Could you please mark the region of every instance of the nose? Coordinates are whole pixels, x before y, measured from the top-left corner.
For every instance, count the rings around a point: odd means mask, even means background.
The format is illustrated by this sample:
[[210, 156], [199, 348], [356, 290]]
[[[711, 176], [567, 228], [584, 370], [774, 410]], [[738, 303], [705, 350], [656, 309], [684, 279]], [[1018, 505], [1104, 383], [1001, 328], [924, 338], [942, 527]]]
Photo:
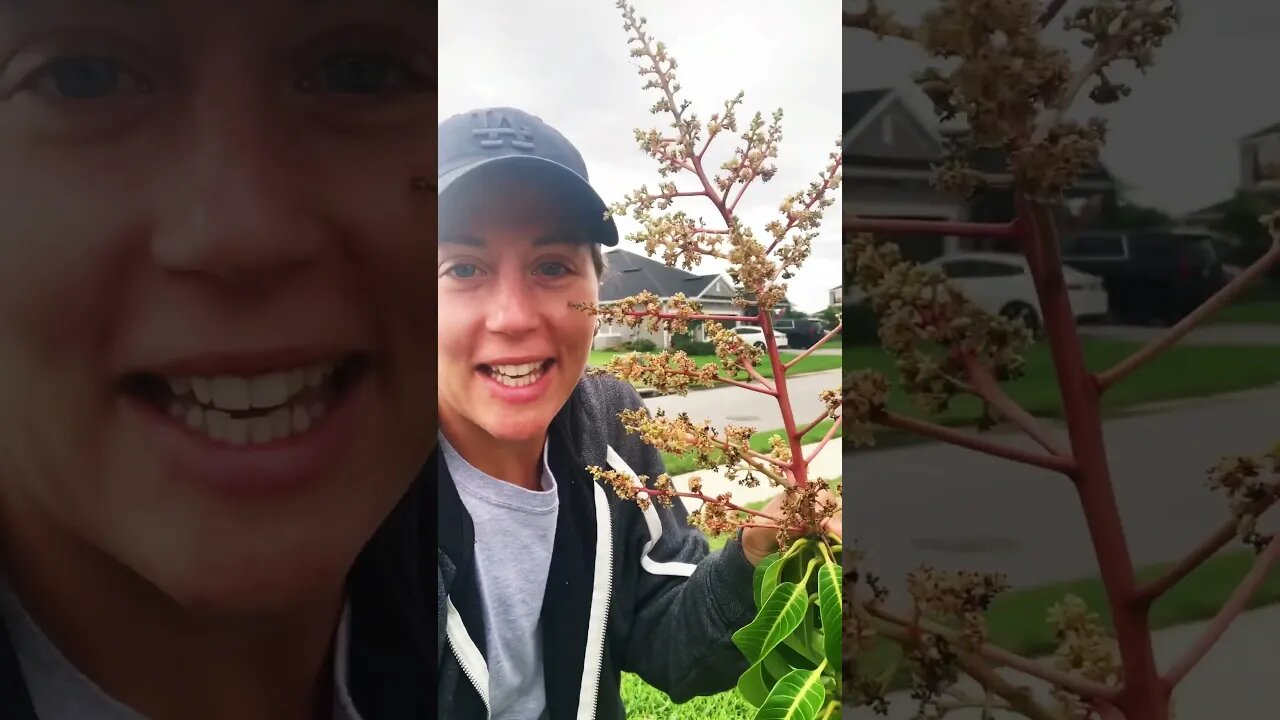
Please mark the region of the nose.
[[278, 110], [255, 106], [243, 98], [210, 93], [195, 103], [174, 160], [167, 215], [157, 226], [151, 239], [151, 253], [158, 265], [168, 271], [238, 288], [271, 286], [312, 262], [323, 252], [325, 227], [323, 215], [312, 205], [297, 139], [289, 134], [286, 123], [273, 119]]
[[526, 276], [522, 273], [503, 269], [500, 273], [492, 295], [490, 309], [486, 316], [486, 329], [495, 333], [509, 335], [516, 335], [536, 330], [540, 324], [537, 300], [528, 285]]

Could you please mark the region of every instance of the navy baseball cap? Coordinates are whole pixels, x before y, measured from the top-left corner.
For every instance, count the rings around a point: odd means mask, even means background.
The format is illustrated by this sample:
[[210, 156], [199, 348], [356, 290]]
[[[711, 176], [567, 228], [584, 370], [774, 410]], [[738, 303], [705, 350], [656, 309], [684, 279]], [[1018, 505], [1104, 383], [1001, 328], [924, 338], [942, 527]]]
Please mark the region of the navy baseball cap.
[[583, 157], [567, 138], [539, 118], [521, 110], [503, 107], [476, 110], [452, 116], [438, 125], [438, 198], [443, 200], [450, 190], [461, 185], [463, 180], [482, 176], [484, 172], [524, 169], [535, 171], [567, 193], [566, 197], [582, 212], [592, 240], [606, 246], [616, 246], [619, 240], [617, 228], [612, 217], [605, 218], [608, 206], [590, 184]]

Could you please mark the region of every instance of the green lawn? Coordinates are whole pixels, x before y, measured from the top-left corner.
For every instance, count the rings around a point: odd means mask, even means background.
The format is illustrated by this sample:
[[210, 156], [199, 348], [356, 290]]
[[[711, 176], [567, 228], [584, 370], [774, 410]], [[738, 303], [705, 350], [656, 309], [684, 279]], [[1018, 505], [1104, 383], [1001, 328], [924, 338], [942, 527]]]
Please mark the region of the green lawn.
[[[842, 362], [841, 356], [835, 355], [810, 355], [801, 361], [789, 372], [788, 376], [798, 374], [835, 369], [840, 369]], [[588, 360], [589, 365], [598, 367], [606, 364], [611, 358], [621, 353], [611, 351], [592, 351]], [[711, 363], [721, 364], [718, 358], [713, 355], [707, 356], [697, 356], [690, 356], [701, 366]], [[763, 361], [757, 368], [763, 377], [773, 377], [772, 368], [767, 361]], [[784, 363], [794, 358], [800, 353], [784, 352], [779, 356]], [[736, 379], [745, 380], [747, 377], [745, 372], [740, 372]]]
[[1224, 308], [1212, 317], [1210, 322], [1216, 324], [1280, 324], [1280, 300], [1259, 300], [1248, 302], [1238, 303]]
[[703, 698], [695, 698], [684, 704], [676, 704], [663, 692], [645, 683], [637, 676], [628, 673], [623, 675], [622, 696], [628, 720], [749, 720], [755, 715], [755, 708], [745, 701], [735, 690]]
[[[1104, 409], [1115, 410], [1151, 402], [1205, 396], [1258, 387], [1280, 382], [1280, 347], [1178, 346], [1158, 357], [1106, 393], [1103, 400]], [[1027, 351], [1024, 377], [1003, 385], [1007, 392], [1031, 413], [1040, 416], [1055, 417], [1061, 415], [1061, 403], [1047, 345], [1041, 342]], [[1083, 344], [1086, 364], [1091, 370], [1099, 371], [1111, 367], [1140, 348], [1138, 343], [1085, 338]], [[844, 351], [847, 368], [871, 368], [886, 372], [892, 380], [896, 375], [891, 359], [878, 347], [862, 346]], [[932, 418], [949, 425], [975, 418], [981, 413], [981, 403], [974, 398], [959, 397], [946, 411]], [[903, 393], [895, 391], [890, 397], [889, 408], [893, 412], [918, 416], [923, 415]]]
[[[1048, 609], [1067, 595], [1080, 596], [1110, 628], [1111, 622], [1101, 582], [1094, 577], [1033, 588], [1014, 590], [1000, 596], [994, 601], [988, 614], [989, 637], [992, 643], [1026, 657], [1045, 656], [1058, 647], [1052, 628], [1047, 621]], [[1210, 619], [1216, 614], [1251, 567], [1255, 554], [1247, 549], [1222, 553], [1208, 561], [1158, 600], [1153, 606], [1150, 614], [1153, 631]], [[863, 674], [881, 672], [899, 655], [896, 646], [887, 641], [863, 660]], [[1280, 603], [1280, 574], [1270, 573], [1248, 607], [1255, 608]], [[1162, 565], [1141, 569], [1138, 574], [1141, 584], [1158, 577], [1166, 566]], [[906, 676], [900, 671], [893, 683], [894, 688], [905, 687]]]

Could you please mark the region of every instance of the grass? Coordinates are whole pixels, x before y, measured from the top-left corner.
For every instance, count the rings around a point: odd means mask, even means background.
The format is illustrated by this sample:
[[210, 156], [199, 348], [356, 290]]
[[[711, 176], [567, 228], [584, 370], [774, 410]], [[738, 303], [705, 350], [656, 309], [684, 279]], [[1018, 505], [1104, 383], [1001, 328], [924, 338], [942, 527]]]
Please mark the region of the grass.
[[750, 720], [755, 714], [756, 709], [748, 703], [734, 690], [707, 697], [693, 699], [683, 704], [676, 704], [663, 692], [645, 683], [637, 676], [624, 672], [622, 683], [622, 696], [628, 720]]
[[[992, 643], [1026, 657], [1046, 656], [1058, 647], [1052, 626], [1047, 621], [1048, 609], [1067, 595], [1076, 595], [1085, 601], [1092, 611], [1096, 611], [1109, 629], [1112, 625], [1102, 584], [1097, 578], [1088, 578], [1007, 592], [994, 601], [988, 614], [989, 639]], [[1157, 630], [1208, 620], [1214, 616], [1250, 569], [1255, 556], [1250, 550], [1223, 552], [1209, 560], [1153, 604], [1150, 616], [1152, 629]], [[883, 672], [899, 654], [892, 642], [884, 641], [863, 662], [864, 674]], [[1247, 606], [1251, 609], [1280, 603], [1280, 574], [1271, 573]], [[1138, 573], [1140, 584], [1155, 579], [1168, 565], [1157, 565], [1142, 569]], [[891, 685], [896, 689], [905, 687], [906, 675], [900, 670]]]
[[[1188, 346], [1172, 348], [1108, 391], [1103, 400], [1104, 410], [1114, 411], [1145, 403], [1214, 395], [1263, 386], [1280, 382], [1280, 347]], [[1024, 376], [1002, 385], [1009, 394], [1033, 415], [1058, 418], [1063, 410], [1047, 344], [1041, 342], [1027, 350]], [[1098, 372], [1114, 365], [1138, 350], [1141, 344], [1084, 337], [1082, 341], [1086, 366]], [[879, 347], [864, 346], [847, 349], [844, 354], [847, 368], [870, 368], [886, 373], [892, 380], [898, 377], [891, 358]], [[981, 412], [981, 403], [972, 397], [958, 397], [945, 411], [930, 418], [944, 424], [958, 424], [977, 418]], [[889, 411], [919, 417], [924, 415], [902, 392], [894, 390], [889, 399]]]
[[1214, 324], [1280, 324], [1280, 300], [1259, 300], [1230, 305], [1214, 315], [1210, 322]]
[[[663, 456], [667, 473], [671, 475], [676, 475], [701, 469], [694, 454], [674, 455], [665, 452]], [[770, 448], [769, 438], [776, 434], [783, 434], [782, 429], [757, 432], [753, 435], [749, 443], [752, 450], [759, 452], [768, 452]], [[827, 420], [820, 423], [802, 437], [802, 444], [810, 444], [820, 442], [832, 425], [832, 421]], [[714, 461], [719, 462], [723, 456], [722, 453], [716, 452], [711, 454]], [[842, 429], [837, 429], [835, 437], [842, 437]]]
[[[788, 376], [841, 368], [842, 358], [838, 355], [810, 355], [802, 360], [789, 372]], [[613, 351], [592, 351], [588, 361], [588, 365], [597, 367], [605, 365], [613, 357], [619, 354], [626, 354]], [[697, 362], [699, 367], [712, 363], [721, 364], [718, 358], [713, 355], [696, 355], [690, 357]], [[757, 368], [762, 376], [770, 379], [773, 375], [772, 368], [768, 362], [764, 361]], [[782, 361], [786, 362], [796, 357], [799, 353], [783, 352], [779, 354]], [[747, 380], [746, 372], [740, 372], [735, 378], [739, 380]]]

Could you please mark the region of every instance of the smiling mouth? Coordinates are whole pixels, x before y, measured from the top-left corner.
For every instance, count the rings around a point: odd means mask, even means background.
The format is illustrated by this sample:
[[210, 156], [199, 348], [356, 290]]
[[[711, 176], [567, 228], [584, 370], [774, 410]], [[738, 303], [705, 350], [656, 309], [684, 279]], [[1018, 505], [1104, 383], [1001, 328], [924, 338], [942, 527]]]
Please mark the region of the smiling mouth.
[[480, 364], [477, 369], [503, 386], [516, 388], [523, 387], [537, 382], [555, 363], [554, 358], [541, 361], [517, 364]]
[[168, 415], [194, 432], [215, 441], [235, 445], [260, 445], [284, 440], [306, 433], [343, 399], [370, 368], [369, 357], [354, 355], [338, 361], [288, 368], [252, 375], [163, 375], [148, 373], [133, 374], [125, 379], [125, 391]]

